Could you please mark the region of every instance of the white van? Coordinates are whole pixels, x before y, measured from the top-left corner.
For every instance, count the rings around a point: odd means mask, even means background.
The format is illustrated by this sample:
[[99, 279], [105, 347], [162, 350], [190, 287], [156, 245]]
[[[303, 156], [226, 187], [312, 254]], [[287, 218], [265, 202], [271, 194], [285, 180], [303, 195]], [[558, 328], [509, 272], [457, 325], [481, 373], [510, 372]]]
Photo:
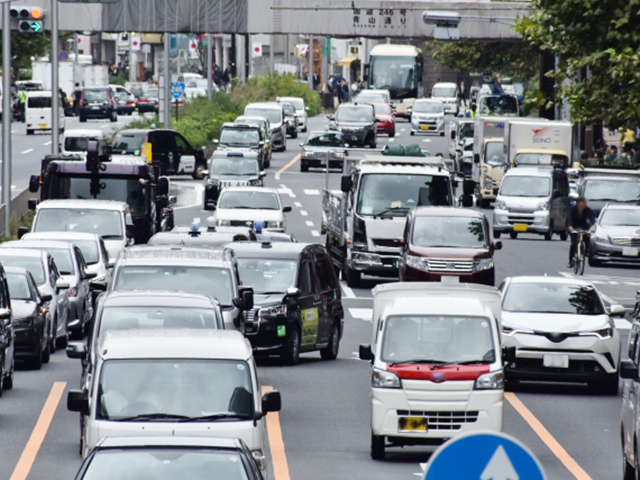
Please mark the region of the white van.
[[444, 107], [445, 113], [450, 113], [458, 116], [460, 95], [458, 84], [451, 82], [441, 82], [435, 84], [432, 89], [432, 98], [442, 101]]
[[383, 460], [386, 447], [410, 445], [434, 445], [470, 431], [501, 431], [503, 423], [503, 396], [504, 382], [500, 330], [501, 297], [496, 288], [476, 284], [428, 283], [415, 282], [382, 284], [374, 288], [372, 346], [360, 345], [360, 358], [373, 361], [372, 392], [371, 457]]
[[86, 153], [88, 149], [88, 142], [91, 140], [99, 140], [106, 139], [103, 130], [97, 129], [75, 129], [65, 132], [61, 141], [61, 153], [64, 155], [79, 155], [81, 158], [86, 159]]
[[[51, 91], [29, 91], [27, 95], [25, 107], [25, 113], [26, 131], [27, 135], [31, 135], [37, 130], [43, 131], [52, 129], [52, 100]], [[64, 109], [61, 102], [59, 102], [59, 132], [64, 133], [65, 125]]]
[[240, 438], [245, 442], [264, 471], [266, 466], [265, 455], [265, 416], [267, 412], [280, 410], [280, 393], [273, 390], [261, 396], [251, 345], [239, 331], [196, 329], [110, 330], [100, 341], [95, 368], [88, 379], [88, 390], [71, 390], [68, 395], [68, 409], [82, 413], [82, 454], [85, 458], [101, 438], [133, 436], [220, 437]]

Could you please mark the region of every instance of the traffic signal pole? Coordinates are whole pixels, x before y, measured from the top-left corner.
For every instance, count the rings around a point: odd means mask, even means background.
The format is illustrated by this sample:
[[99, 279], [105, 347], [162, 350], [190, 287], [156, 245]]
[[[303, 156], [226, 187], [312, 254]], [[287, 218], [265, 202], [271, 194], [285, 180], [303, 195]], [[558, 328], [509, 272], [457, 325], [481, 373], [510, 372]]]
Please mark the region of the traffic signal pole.
[[5, 206], [4, 225], [4, 232], [7, 237], [11, 236], [10, 220], [11, 216], [11, 124], [12, 120], [11, 97], [11, 39], [10, 16], [10, 2], [5, 2], [2, 6], [3, 19], [2, 24], [2, 34], [3, 44], [2, 48], [3, 60], [3, 83], [2, 87], [3, 93], [2, 98], [3, 108], [2, 123], [3, 121], [2, 138], [2, 184], [3, 188], [2, 195], [3, 202]]
[[51, 0], [52, 17], [51, 40], [51, 55], [52, 95], [52, 154], [59, 154], [59, 149], [60, 108], [58, 71], [59, 40], [58, 23], [58, 0]]

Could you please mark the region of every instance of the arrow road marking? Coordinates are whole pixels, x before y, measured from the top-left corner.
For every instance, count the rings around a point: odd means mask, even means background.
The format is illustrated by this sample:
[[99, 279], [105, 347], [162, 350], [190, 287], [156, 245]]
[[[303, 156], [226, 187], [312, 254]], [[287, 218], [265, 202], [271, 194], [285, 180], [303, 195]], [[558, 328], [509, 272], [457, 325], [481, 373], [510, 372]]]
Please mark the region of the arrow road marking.
[[481, 475], [479, 480], [519, 480], [519, 477], [512, 464], [502, 445], [499, 445]]

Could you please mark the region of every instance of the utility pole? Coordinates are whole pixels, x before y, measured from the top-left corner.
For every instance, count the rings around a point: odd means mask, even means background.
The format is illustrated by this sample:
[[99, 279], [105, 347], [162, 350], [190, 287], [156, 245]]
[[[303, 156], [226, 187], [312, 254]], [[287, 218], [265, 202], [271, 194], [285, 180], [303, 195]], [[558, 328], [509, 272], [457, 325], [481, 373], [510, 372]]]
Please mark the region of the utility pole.
[[74, 41], [73, 50], [73, 86], [75, 90], [76, 84], [77, 83], [78, 83], [77, 75], [76, 70], [77, 72], [78, 58], [78, 35], [76, 31], [73, 36], [73, 43]]
[[213, 95], [213, 74], [212, 76], [213, 68], [213, 35], [209, 32], [206, 37], [207, 43], [206, 47], [207, 49], [207, 91], [208, 99], [212, 101]]
[[[128, 60], [129, 66], [128, 71], [129, 73], [128, 78], [129, 82], [134, 82], [136, 79], [136, 75], [134, 69], [134, 64], [133, 57], [134, 59], [133, 44], [133, 32], [129, 32], [128, 36], [129, 42]], [[51, 0], [54, 1], [56, 0]]]
[[10, 2], [5, 2], [2, 9], [3, 13], [2, 32], [3, 45], [2, 49], [3, 57], [3, 90], [4, 94], [2, 97], [3, 106], [2, 157], [2, 170], [3, 202], [5, 206], [4, 230], [7, 237], [11, 236], [10, 220], [11, 216], [11, 123], [12, 119], [11, 98], [11, 53]]
[[275, 47], [274, 45], [275, 39], [275, 37], [272, 33], [270, 36], [269, 61], [270, 61], [269, 71], [271, 76], [273, 76], [274, 72], [274, 51]]
[[313, 35], [310, 35], [309, 38], [308, 61], [308, 69], [307, 73], [308, 77], [307, 79], [308, 83], [308, 88], [312, 91], [314, 90], [313, 85], [314, 59], [314, 39]]
[[51, 0], [52, 17], [51, 40], [51, 64], [52, 86], [52, 139], [52, 154], [59, 154], [59, 139], [60, 117], [59, 113], [60, 106], [58, 72], [59, 52], [58, 5], [58, 0]]
[[171, 129], [171, 85], [170, 62], [171, 33], [165, 31], [164, 38], [164, 53], [163, 51], [164, 62], [164, 129]]

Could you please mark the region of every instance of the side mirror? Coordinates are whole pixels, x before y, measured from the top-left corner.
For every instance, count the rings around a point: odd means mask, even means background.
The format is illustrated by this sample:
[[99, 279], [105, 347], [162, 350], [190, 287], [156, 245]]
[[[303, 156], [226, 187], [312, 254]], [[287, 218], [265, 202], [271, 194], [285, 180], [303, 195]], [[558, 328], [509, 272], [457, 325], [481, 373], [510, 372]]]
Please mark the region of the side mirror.
[[31, 177], [30, 175], [29, 186], [29, 191], [33, 193], [34, 193], [38, 192], [40, 183], [40, 176], [38, 175], [32, 175]]
[[20, 239], [26, 234], [29, 232], [29, 228], [24, 226], [20, 226], [22, 227], [19, 227], [17, 235], [18, 239]]
[[450, 136], [451, 140], [455, 140], [456, 137], [455, 130], [453, 130], [452, 129], [451, 134]]
[[73, 359], [85, 359], [87, 355], [87, 348], [83, 342], [70, 342], [67, 347], [66, 350], [67, 357]]
[[299, 145], [300, 147], [304, 147], [304, 143], [299, 143]]
[[412, 113], [412, 107], [408, 107], [407, 110], [407, 112], [410, 116]]
[[327, 117], [330, 121], [334, 121], [335, 120], [335, 116], [333, 115], [327, 115]]
[[609, 312], [609, 316], [614, 317], [624, 317], [626, 313], [626, 309], [624, 306], [617, 304], [612, 304], [610, 307]]
[[215, 144], [219, 144], [219, 140], [218, 139], [214, 139], [213, 142]]
[[579, 194], [576, 192], [570, 192], [569, 194], [569, 198], [574, 201], [578, 199], [579, 198]]
[[173, 195], [172, 195], [170, 196], [169, 197], [169, 202], [174, 204], [177, 203], [177, 196]]
[[262, 396], [261, 409], [263, 413], [272, 412], [277, 412], [281, 410], [281, 396], [279, 391], [273, 390], [266, 393]]
[[502, 242], [500, 241], [494, 241], [492, 245], [495, 250], [501, 250], [503, 246]]
[[245, 287], [240, 290], [240, 297], [234, 298], [232, 303], [239, 309], [247, 311], [252, 309], [254, 305], [254, 293], [252, 288], [248, 287]]
[[28, 203], [27, 205], [29, 210], [35, 210], [37, 205], [38, 205], [39, 201], [38, 199], [28, 199]]
[[201, 145], [201, 149], [204, 153], [206, 151], [206, 147], [203, 145], [202, 147]]
[[53, 298], [52, 294], [46, 293], [48, 294], [41, 294], [40, 297], [43, 302], [47, 302], [52, 300]]
[[305, 105], [305, 111], [309, 112], [307, 111], [309, 111], [309, 107], [306, 107]]
[[85, 414], [89, 414], [89, 408], [88, 395], [86, 391], [82, 390], [71, 390], [68, 392], [67, 403], [67, 409], [70, 411], [74, 411], [79, 412]]
[[83, 279], [88, 280], [90, 280], [96, 277], [97, 275], [97, 273], [95, 272], [85, 272], [83, 278]]
[[262, 170], [259, 174], [260, 179], [261, 178], [265, 178], [267, 175], [267, 173], [263, 171]]
[[373, 354], [370, 345], [359, 345], [359, 358], [362, 360], [367, 360], [369, 361], [373, 360]]
[[265, 142], [263, 141], [259, 141], [259, 145], [262, 146], [264, 146]]
[[0, 308], [0, 320], [6, 325], [8, 325], [11, 321], [12, 316], [12, 312], [11, 309], [5, 308]]
[[108, 263], [108, 268], [112, 268], [114, 267], [116, 263], [116, 259], [114, 258], [109, 258]]
[[405, 237], [400, 237], [396, 238], [396, 243], [402, 246], [403, 246], [407, 243], [406, 242], [404, 238]]
[[168, 195], [169, 191], [169, 179], [163, 176], [158, 179], [156, 187], [156, 195]]
[[284, 206], [283, 209], [283, 213], [287, 213], [292, 211], [292, 207], [290, 206]]
[[69, 283], [62, 280], [63, 279], [58, 279], [56, 282], [56, 290], [58, 291], [68, 289], [70, 288], [70, 284]]
[[516, 347], [503, 347], [502, 352], [502, 356], [503, 362], [507, 363], [511, 363], [515, 361], [516, 359]]
[[289, 287], [286, 292], [289, 297], [291, 297], [295, 298], [300, 296], [301, 295], [301, 291], [296, 287]]
[[476, 153], [475, 155], [474, 153], [474, 163], [479, 164], [480, 162], [480, 155]]
[[351, 189], [353, 185], [353, 182], [350, 176], [342, 176], [341, 179], [341, 191], [345, 193], [348, 193]]

